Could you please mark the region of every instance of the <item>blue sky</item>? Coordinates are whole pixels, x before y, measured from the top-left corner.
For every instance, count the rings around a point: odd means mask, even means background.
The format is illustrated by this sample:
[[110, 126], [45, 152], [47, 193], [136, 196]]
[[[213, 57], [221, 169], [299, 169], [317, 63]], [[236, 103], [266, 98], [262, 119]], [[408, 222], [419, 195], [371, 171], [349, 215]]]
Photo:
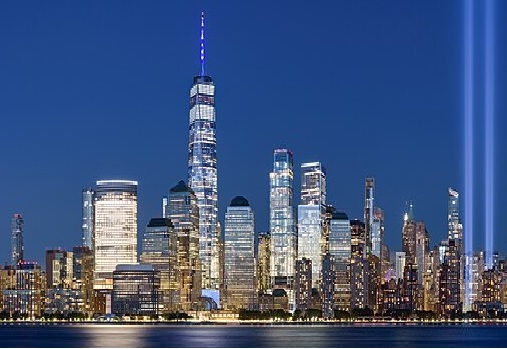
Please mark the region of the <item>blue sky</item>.
[[[402, 215], [407, 199], [414, 202], [416, 219], [426, 221], [433, 246], [446, 236], [447, 186], [463, 191], [463, 64], [462, 3], [458, 1], [325, 1], [318, 3], [303, 1], [224, 2], [220, 1], [131, 1], [43, 2], [0, 2], [0, 158], [3, 164], [0, 179], [0, 255], [2, 261], [9, 260], [11, 215], [19, 212], [25, 216], [25, 258], [42, 262], [45, 248], [70, 248], [81, 243], [81, 190], [99, 179], [120, 178], [139, 180], [139, 233], [143, 232], [150, 218], [161, 215], [161, 198], [178, 180], [187, 178], [188, 95], [193, 76], [199, 73], [199, 14], [204, 9], [207, 17], [207, 73], [213, 77], [216, 85], [220, 220], [233, 196], [244, 195], [255, 209], [257, 231], [268, 230], [269, 208], [268, 178], [275, 146], [293, 149], [295, 165], [295, 203], [299, 202], [299, 167], [302, 162], [321, 161], [328, 170], [328, 202], [348, 213], [351, 218], [361, 218], [364, 201], [364, 177], [375, 176], [377, 205], [385, 209], [386, 241], [393, 251], [400, 249]], [[500, 180], [507, 169], [505, 141], [501, 137], [506, 127], [506, 62], [507, 4], [497, 0], [496, 53], [496, 189], [495, 248], [506, 252], [504, 235], [507, 228], [500, 199], [507, 194], [507, 184]], [[477, 138], [476, 247], [483, 246], [482, 159], [483, 144], [482, 129], [482, 9], [476, 4]]]

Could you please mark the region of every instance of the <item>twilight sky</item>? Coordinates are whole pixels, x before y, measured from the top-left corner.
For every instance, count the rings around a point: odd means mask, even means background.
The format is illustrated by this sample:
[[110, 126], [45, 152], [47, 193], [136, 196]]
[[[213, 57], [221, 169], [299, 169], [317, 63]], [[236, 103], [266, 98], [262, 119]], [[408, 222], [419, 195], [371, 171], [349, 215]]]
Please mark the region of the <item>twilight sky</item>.
[[[138, 226], [140, 239], [149, 218], [161, 216], [161, 197], [181, 179], [187, 179], [188, 110], [189, 90], [193, 76], [199, 73], [199, 15], [204, 9], [207, 19], [207, 72], [216, 82], [218, 158], [219, 213], [221, 222], [227, 205], [236, 194], [246, 196], [255, 211], [257, 232], [269, 229], [269, 176], [275, 147], [288, 147], [295, 153], [295, 204], [299, 204], [299, 167], [302, 162], [321, 161], [327, 169], [329, 203], [347, 212], [351, 218], [363, 218], [365, 176], [376, 178], [376, 205], [385, 210], [386, 242], [393, 251], [400, 249], [402, 217], [407, 199], [414, 202], [416, 220], [426, 221], [432, 247], [446, 236], [448, 185], [463, 191], [463, 10], [461, 1], [257, 1], [253, 2], [211, 1], [55, 1], [45, 1], [0, 2], [0, 160], [0, 238], [0, 262], [10, 260], [10, 218], [14, 212], [25, 216], [25, 258], [43, 263], [44, 249], [57, 247], [70, 248], [81, 243], [81, 190], [99, 179], [121, 178], [139, 180]], [[496, 1], [496, 183], [495, 248], [505, 253], [506, 222], [499, 199], [507, 195], [507, 182], [499, 180], [507, 173], [506, 140], [501, 138], [507, 128], [507, 44], [507, 2]], [[474, 248], [483, 247], [483, 79], [483, 6], [476, 3], [476, 167], [476, 210]]]

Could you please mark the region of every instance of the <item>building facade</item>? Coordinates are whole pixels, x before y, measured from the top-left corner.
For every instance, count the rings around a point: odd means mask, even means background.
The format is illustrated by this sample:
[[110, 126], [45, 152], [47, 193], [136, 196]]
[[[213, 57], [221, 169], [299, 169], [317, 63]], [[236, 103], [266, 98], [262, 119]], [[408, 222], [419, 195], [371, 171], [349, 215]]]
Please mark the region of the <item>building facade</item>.
[[228, 309], [255, 309], [256, 305], [256, 291], [255, 268], [254, 241], [255, 230], [254, 213], [247, 200], [243, 196], [238, 196], [233, 199], [228, 207], [225, 215], [224, 234], [224, 257], [225, 287], [226, 305]]
[[11, 265], [15, 266], [24, 259], [24, 249], [23, 234], [23, 230], [24, 220], [21, 214], [14, 214], [11, 220]]
[[97, 184], [94, 203], [95, 209], [95, 219], [94, 230], [95, 234], [94, 249], [94, 289], [112, 289], [112, 274], [118, 264], [137, 264], [137, 181], [121, 180], [99, 180]]
[[94, 231], [94, 224], [95, 226], [94, 217], [94, 191], [92, 188], [88, 188], [82, 190], [82, 245], [88, 248], [93, 251]]
[[293, 155], [291, 151], [287, 149], [275, 149], [274, 153], [273, 172], [270, 173], [270, 223], [271, 245], [270, 268], [271, 284], [273, 288], [291, 288], [293, 283], [295, 268], [295, 261], [297, 257], [297, 235], [294, 206], [293, 201]]

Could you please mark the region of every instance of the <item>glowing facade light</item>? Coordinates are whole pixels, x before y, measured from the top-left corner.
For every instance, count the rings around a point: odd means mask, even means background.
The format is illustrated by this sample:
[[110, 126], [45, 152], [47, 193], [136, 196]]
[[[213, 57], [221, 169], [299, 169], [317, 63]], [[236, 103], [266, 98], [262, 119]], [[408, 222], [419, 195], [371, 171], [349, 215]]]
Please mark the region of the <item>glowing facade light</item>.
[[487, 269], [493, 268], [493, 246], [494, 224], [494, 24], [494, 0], [485, 0], [485, 29], [484, 33], [485, 47], [485, 78], [484, 82], [485, 96], [484, 110], [485, 118], [485, 193], [485, 242], [486, 264]]

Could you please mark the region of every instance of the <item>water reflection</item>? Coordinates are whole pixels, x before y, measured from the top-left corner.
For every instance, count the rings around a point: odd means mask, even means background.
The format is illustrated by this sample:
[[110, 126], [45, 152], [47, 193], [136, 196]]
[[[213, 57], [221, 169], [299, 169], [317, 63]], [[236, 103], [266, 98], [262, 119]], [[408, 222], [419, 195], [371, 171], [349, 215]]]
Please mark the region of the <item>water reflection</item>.
[[86, 347], [128, 347], [133, 348], [146, 346], [145, 341], [145, 333], [147, 329], [146, 327], [133, 325], [110, 325], [87, 325], [79, 326], [82, 332], [80, 338], [81, 346]]

